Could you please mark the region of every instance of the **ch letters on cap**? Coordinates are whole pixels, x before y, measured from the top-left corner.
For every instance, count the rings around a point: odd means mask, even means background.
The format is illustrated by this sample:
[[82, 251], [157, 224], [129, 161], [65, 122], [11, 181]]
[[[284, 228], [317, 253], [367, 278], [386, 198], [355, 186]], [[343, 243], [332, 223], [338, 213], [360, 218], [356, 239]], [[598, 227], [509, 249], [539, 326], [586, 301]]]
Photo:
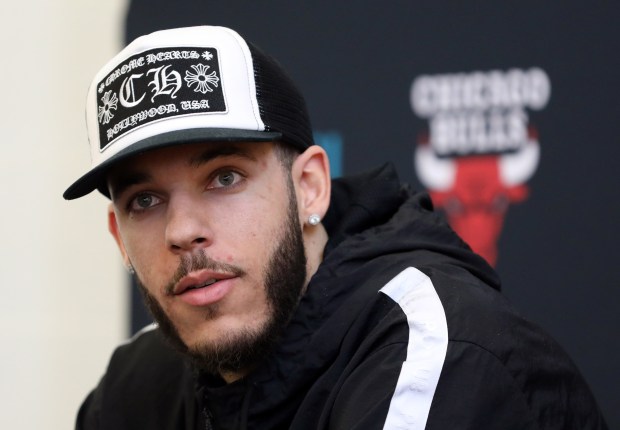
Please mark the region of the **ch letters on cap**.
[[169, 117], [202, 113], [226, 113], [227, 109], [222, 86], [218, 54], [215, 48], [199, 49], [188, 47], [171, 48], [150, 50], [128, 58], [97, 84], [97, 116], [99, 124], [100, 152], [104, 150], [117, 139], [131, 131], [146, 124]]

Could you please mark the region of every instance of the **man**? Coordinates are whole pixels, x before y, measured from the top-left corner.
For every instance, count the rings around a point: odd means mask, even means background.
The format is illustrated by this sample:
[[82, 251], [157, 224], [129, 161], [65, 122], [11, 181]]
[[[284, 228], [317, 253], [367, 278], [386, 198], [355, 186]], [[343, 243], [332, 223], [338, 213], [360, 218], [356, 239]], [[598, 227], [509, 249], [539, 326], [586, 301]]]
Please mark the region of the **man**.
[[77, 429], [588, 429], [607, 428], [585, 381], [556, 343], [516, 313], [499, 293], [499, 282], [493, 270], [467, 247], [434, 213], [426, 193], [414, 193], [400, 183], [389, 165], [353, 178], [330, 181], [327, 155], [314, 144], [303, 98], [277, 63], [233, 31], [222, 27], [195, 27], [157, 32], [134, 41], [100, 71], [88, 92], [87, 119], [94, 166], [64, 193], [66, 199], [78, 198], [96, 189], [111, 199], [108, 225], [129, 270], [134, 273], [157, 324], [117, 349], [99, 386], [88, 396], [78, 414]]

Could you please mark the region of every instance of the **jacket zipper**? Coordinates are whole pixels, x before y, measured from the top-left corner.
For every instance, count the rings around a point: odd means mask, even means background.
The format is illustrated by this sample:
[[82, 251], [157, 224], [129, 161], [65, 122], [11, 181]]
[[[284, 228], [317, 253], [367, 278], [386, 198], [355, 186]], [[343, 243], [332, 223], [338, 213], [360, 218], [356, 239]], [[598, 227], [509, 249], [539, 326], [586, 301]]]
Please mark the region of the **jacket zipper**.
[[210, 412], [207, 408], [206, 406], [203, 406], [202, 412], [203, 412], [204, 421], [205, 425], [205, 430], [214, 430], [214, 428], [212, 422], [212, 416]]

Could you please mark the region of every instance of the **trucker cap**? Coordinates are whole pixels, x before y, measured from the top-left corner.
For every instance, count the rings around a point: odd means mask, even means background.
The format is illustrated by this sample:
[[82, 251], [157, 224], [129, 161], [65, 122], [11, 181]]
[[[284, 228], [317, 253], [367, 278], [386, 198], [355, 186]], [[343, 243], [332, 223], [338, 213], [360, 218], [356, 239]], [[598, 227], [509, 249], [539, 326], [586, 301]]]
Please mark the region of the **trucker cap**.
[[86, 118], [91, 155], [91, 168], [64, 192], [63, 197], [69, 200], [81, 197], [96, 189], [109, 197], [105, 181], [107, 169], [120, 160], [142, 152], [171, 145], [215, 141], [281, 141], [303, 151], [313, 144], [311, 128], [304, 99], [290, 78], [278, 63], [232, 30], [224, 27], [200, 26], [158, 31], [136, 39], [102, 68], [92, 81], [87, 97]]

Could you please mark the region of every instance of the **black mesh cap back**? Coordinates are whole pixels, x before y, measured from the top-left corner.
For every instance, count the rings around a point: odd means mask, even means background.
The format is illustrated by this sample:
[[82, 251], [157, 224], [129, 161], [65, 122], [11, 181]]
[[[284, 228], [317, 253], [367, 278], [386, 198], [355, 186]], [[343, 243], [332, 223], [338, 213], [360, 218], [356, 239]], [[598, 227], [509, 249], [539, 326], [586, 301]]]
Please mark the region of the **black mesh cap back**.
[[266, 127], [266, 131], [277, 131], [283, 134], [283, 142], [291, 145], [302, 151], [314, 144], [312, 134], [312, 130], [304, 98], [292, 80], [277, 61], [264, 53], [257, 47], [248, 43], [253, 58], [257, 98], [261, 117]]

